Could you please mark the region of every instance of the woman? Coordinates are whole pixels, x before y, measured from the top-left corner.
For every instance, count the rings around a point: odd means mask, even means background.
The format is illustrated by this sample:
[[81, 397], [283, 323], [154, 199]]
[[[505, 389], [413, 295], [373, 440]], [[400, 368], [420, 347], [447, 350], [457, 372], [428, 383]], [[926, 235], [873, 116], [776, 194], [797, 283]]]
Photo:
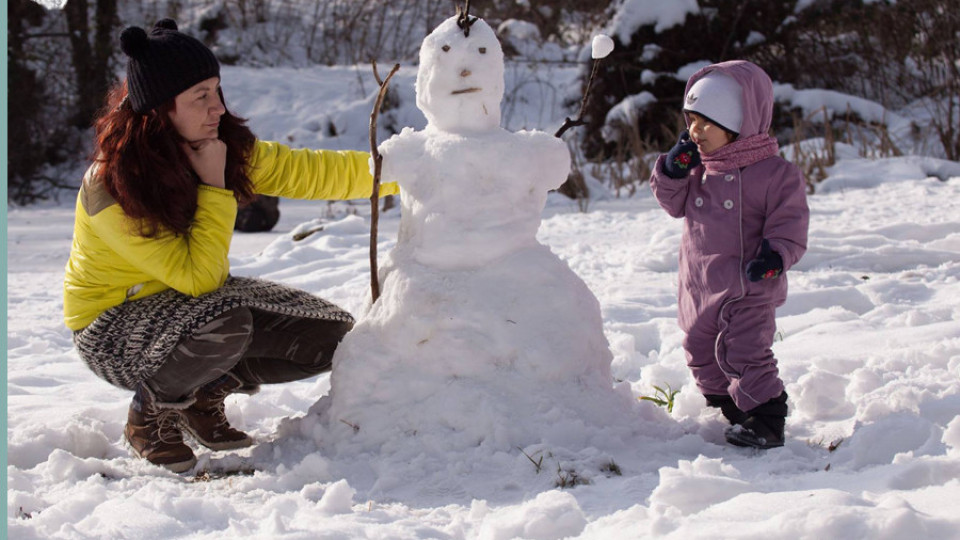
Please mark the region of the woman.
[[[175, 22], [165, 18], [148, 33], [139, 27], [128, 28], [121, 34], [121, 48], [128, 57], [126, 81], [111, 90], [106, 107], [96, 122], [96, 154], [84, 178], [77, 202], [74, 238], [65, 276], [64, 314], [81, 357], [95, 373], [111, 383], [134, 391], [124, 436], [138, 456], [179, 473], [191, 469], [197, 460], [183, 438], [183, 430], [203, 445], [216, 450], [250, 446], [251, 438], [230, 426], [224, 414], [224, 398], [232, 392], [254, 393], [260, 384], [299, 380], [329, 369], [334, 349], [354, 322], [349, 313], [305, 292], [261, 280], [229, 277], [228, 252], [238, 207], [260, 194], [307, 199], [369, 198], [373, 186], [366, 153], [298, 150], [256, 139], [243, 120], [227, 112], [219, 84], [219, 63], [211, 51], [199, 41], [178, 31]], [[380, 195], [397, 193], [395, 183], [382, 187]]]

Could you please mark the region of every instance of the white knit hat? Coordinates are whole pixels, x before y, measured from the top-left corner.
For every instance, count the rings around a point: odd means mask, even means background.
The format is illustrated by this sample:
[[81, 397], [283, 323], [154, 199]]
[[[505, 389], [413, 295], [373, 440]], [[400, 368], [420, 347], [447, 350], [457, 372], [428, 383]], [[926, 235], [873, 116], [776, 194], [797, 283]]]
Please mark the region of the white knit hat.
[[742, 89], [739, 83], [730, 76], [716, 71], [711, 71], [694, 83], [685, 97], [683, 111], [696, 113], [717, 125], [735, 133], [740, 133], [743, 116]]

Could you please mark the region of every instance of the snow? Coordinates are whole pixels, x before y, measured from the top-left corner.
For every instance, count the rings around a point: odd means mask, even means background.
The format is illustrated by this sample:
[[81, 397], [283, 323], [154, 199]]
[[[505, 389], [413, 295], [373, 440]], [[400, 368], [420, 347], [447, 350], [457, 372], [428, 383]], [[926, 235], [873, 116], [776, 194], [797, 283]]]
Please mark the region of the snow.
[[654, 25], [654, 31], [658, 33], [683, 23], [686, 18], [687, 14], [700, 12], [697, 0], [679, 0], [671, 2], [663, 2], [656, 0], [623, 0], [619, 4], [614, 15], [605, 32], [616, 36], [623, 45], [629, 45], [632, 40], [632, 35], [639, 27], [647, 25]]
[[674, 76], [678, 80], [686, 82], [692, 75], [701, 69], [712, 64], [712, 62], [704, 60], [702, 61], [692, 62], [681, 67]]
[[[676, 252], [681, 228], [644, 192], [630, 200], [596, 200], [584, 215], [562, 198], [551, 196], [538, 238], [568, 262], [598, 296], [614, 358], [612, 372], [635, 395], [652, 395], [652, 384], [682, 388], [672, 415], [648, 402], [638, 404], [636, 429], [607, 452], [565, 452], [561, 443], [523, 448], [534, 461], [542, 458], [541, 472], [517, 449], [464, 452], [459, 467], [447, 460], [407, 462], [408, 454], [368, 454], [369, 465], [316, 452], [315, 438], [298, 432], [311, 405], [329, 391], [329, 376], [266, 388], [255, 397], [231, 396], [226, 405], [232, 421], [262, 442], [252, 450], [222, 453], [199, 452], [199, 470], [210, 471], [210, 482], [171, 474], [131, 457], [120, 441], [129, 394], [98, 380], [78, 359], [60, 319], [62, 267], [69, 249], [73, 208], [68, 204], [9, 210], [8, 525], [14, 538], [126, 537], [131, 538], [326, 537], [581, 538], [705, 537], [722, 528], [726, 537], [752, 538], [771, 532], [797, 537], [958, 538], [955, 500], [960, 493], [960, 308], [956, 300], [960, 291], [960, 177], [886, 180], [887, 159], [866, 163], [844, 159], [834, 169], [863, 177], [863, 187], [811, 195], [811, 251], [791, 273], [791, 294], [778, 319], [782, 338], [775, 346], [791, 400], [787, 446], [762, 453], [732, 448], [723, 442], [721, 417], [704, 407], [686, 371], [675, 321]], [[234, 273], [279, 280], [324, 295], [359, 314], [367, 299], [366, 222], [348, 211], [323, 219], [323, 203], [283, 201], [281, 221], [274, 232], [236, 236], [232, 258]], [[552, 487], [569, 458], [591, 482], [569, 490]], [[400, 219], [392, 209], [381, 220], [381, 254], [394, 248]], [[571, 440], [600, 428], [560, 421]], [[324, 230], [296, 242], [291, 234], [323, 224]], [[421, 478], [390, 477], [397, 470], [418, 471]], [[610, 460], [619, 466], [622, 476], [600, 470]], [[482, 499], [464, 495], [465, 490], [487, 493]], [[257, 472], [222, 476], [247, 467]], [[363, 216], [364, 206], [349, 206]]]
[[776, 101], [801, 109], [805, 116], [811, 115], [822, 110], [831, 118], [835, 116], [840, 117], [850, 112], [859, 116], [861, 120], [871, 123], [885, 123], [899, 124], [904, 122], [903, 118], [888, 110], [879, 103], [866, 99], [830, 90], [814, 89], [795, 89], [791, 84], [774, 84], [774, 97]]
[[601, 132], [605, 140], [611, 141], [616, 139], [619, 136], [626, 136], [622, 133], [625, 126], [633, 126], [637, 125], [639, 113], [652, 104], [656, 103], [656, 98], [650, 93], [645, 91], [640, 93], [628, 96], [612, 107], [608, 112], [605, 118], [603, 127]]
[[538, 27], [532, 23], [515, 19], [507, 19], [500, 24], [497, 28], [497, 34], [499, 38], [508, 40], [515, 39], [525, 41], [541, 41], [542, 37]]
[[[7, 521], [9, 538], [463, 538], [756, 538], [761, 537], [960, 538], [960, 308], [960, 172], [956, 163], [916, 156], [867, 160], [854, 147], [838, 144], [838, 160], [810, 198], [810, 250], [790, 273], [791, 293], [779, 312], [776, 352], [790, 399], [786, 446], [763, 452], [731, 447], [724, 442], [722, 417], [704, 407], [684, 363], [676, 314], [676, 258], [682, 223], [664, 214], [646, 188], [630, 199], [618, 199], [598, 188], [586, 214], [560, 195], [549, 194], [535, 238], [583, 280], [597, 300], [610, 353], [611, 388], [609, 414], [589, 418], [544, 384], [523, 386], [525, 400], [559, 399], [554, 410], [493, 410], [518, 402], [521, 385], [512, 373], [497, 395], [488, 364], [473, 365], [486, 400], [465, 404], [451, 397], [444, 411], [416, 411], [421, 419], [442, 415], [492, 442], [478, 445], [424, 427], [425, 436], [388, 437], [337, 421], [336, 430], [321, 420], [331, 399], [331, 375], [264, 388], [260, 394], [227, 398], [227, 415], [260, 443], [251, 449], [214, 453], [198, 447], [198, 467], [181, 477], [132, 457], [121, 441], [130, 394], [97, 379], [78, 358], [62, 320], [62, 278], [72, 233], [73, 199], [8, 211]], [[270, 233], [237, 234], [231, 247], [232, 272], [301, 286], [363, 317], [369, 297], [367, 203], [283, 201], [280, 224]], [[299, 145], [364, 149], [373, 85], [368, 66], [254, 69], [225, 66], [224, 85], [230, 109], [249, 117], [258, 135]], [[356, 370], [358, 400], [389, 394], [408, 407], [420, 386], [397, 373], [376, 380]], [[414, 106], [414, 73], [406, 65], [393, 81], [402, 105], [390, 112], [398, 125], [424, 130], [426, 119]], [[531, 125], [508, 124], [508, 130], [552, 127], [565, 113], [534, 102], [515, 111]], [[379, 252], [384, 256], [397, 248], [402, 219], [398, 208], [381, 214]], [[653, 385], [681, 389], [672, 412], [636, 397], [653, 395]], [[427, 280], [469, 270], [434, 268], [417, 276], [423, 288], [441, 287]], [[530, 273], [506, 276], [536, 289], [544, 283]], [[530, 293], [542, 300], [529, 308], [539, 313], [552, 295]], [[511, 413], [511, 422], [472, 425]], [[384, 295], [403, 293], [384, 280]], [[327, 118], [337, 126], [338, 137], [325, 131]], [[421, 370], [445, 365], [432, 359]], [[529, 339], [531, 350], [545, 345]]]
[[317, 504], [318, 510], [325, 514], [348, 514], [352, 512], [353, 500], [356, 490], [349, 486], [346, 480], [341, 479], [335, 482], [326, 489]]

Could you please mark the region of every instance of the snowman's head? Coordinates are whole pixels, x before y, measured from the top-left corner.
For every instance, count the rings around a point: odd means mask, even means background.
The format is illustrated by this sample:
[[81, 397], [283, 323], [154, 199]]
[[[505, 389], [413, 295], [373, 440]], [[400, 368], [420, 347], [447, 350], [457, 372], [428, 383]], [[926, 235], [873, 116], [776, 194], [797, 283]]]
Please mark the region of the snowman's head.
[[429, 124], [443, 131], [454, 133], [466, 133], [492, 130], [498, 128], [500, 123], [500, 105], [504, 90], [504, 66], [501, 46], [492, 28], [480, 18], [471, 25], [468, 38], [457, 24], [458, 17], [454, 16], [445, 21], [423, 40], [420, 51], [420, 61], [416, 85], [417, 106], [425, 115]]

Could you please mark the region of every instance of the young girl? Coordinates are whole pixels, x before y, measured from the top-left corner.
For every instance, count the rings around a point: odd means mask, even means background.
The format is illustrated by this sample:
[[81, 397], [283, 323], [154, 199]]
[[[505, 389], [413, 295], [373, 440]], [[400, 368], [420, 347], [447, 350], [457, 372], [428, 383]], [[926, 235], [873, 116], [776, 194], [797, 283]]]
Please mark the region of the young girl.
[[688, 128], [671, 151], [658, 159], [650, 183], [657, 201], [671, 216], [686, 218], [679, 257], [679, 324], [686, 334], [683, 346], [696, 383], [710, 406], [719, 407], [732, 426], [725, 431], [726, 440], [735, 445], [767, 448], [783, 446], [787, 399], [771, 348], [775, 331], [775, 308], [784, 303], [787, 292], [786, 271], [800, 259], [806, 249], [809, 212], [806, 201], [806, 183], [798, 168], [779, 157], [777, 141], [768, 134], [772, 122], [773, 96], [772, 82], [762, 69], [747, 61], [729, 61], [705, 67], [694, 74], [687, 83], [683, 109]]
[[[86, 173], [77, 199], [74, 237], [64, 282], [64, 314], [80, 356], [99, 377], [134, 392], [124, 436], [138, 456], [177, 472], [189, 470], [197, 461], [181, 430], [212, 450], [252, 445], [251, 437], [230, 427], [224, 413], [224, 397], [233, 392], [253, 393], [260, 384], [299, 380], [329, 369], [333, 352], [354, 321], [348, 312], [305, 292], [262, 280], [229, 277], [228, 253], [239, 205], [260, 194], [309, 199], [369, 198], [372, 188], [368, 153], [294, 150], [276, 143], [257, 141], [243, 120], [229, 113], [224, 106], [217, 59], [202, 42], [178, 31], [174, 20], [160, 20], [148, 35], [142, 28], [130, 27], [121, 34], [121, 48], [128, 57], [126, 81], [113, 89], [96, 124], [95, 160]], [[396, 193], [396, 184], [385, 184], [380, 195]]]

